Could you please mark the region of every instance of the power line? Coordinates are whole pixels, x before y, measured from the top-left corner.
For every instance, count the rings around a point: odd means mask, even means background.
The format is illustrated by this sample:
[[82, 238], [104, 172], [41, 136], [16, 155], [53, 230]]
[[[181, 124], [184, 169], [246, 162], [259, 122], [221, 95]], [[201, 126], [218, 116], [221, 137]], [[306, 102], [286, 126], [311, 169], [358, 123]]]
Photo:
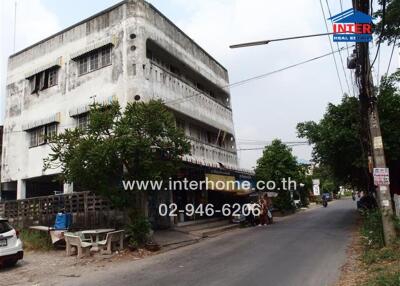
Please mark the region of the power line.
[[[238, 151], [255, 151], [264, 150], [266, 146], [262, 147], [248, 148], [240, 148], [236, 150]], [[287, 145], [289, 147], [297, 147], [302, 146], [309, 145], [308, 143], [304, 144], [300, 144], [301, 143], [297, 144], [284, 144]]]
[[[381, 23], [382, 27], [380, 35], [378, 39], [378, 45], [376, 53], [373, 61], [371, 65], [370, 64], [369, 73], [370, 73], [379, 53], [381, 44], [381, 39], [383, 35], [384, 31], [385, 22], [386, 4], [386, 0], [382, 0], [382, 18]], [[372, 10], [372, 5], [371, 7]], [[372, 4], [372, 2], [370, 3]]]
[[[336, 70], [337, 75], [339, 82], [342, 95], [344, 94], [344, 92], [340, 76], [339, 71], [337, 64], [336, 58], [333, 52], [333, 46], [330, 37], [328, 37], [329, 42], [333, 57]], [[323, 6], [322, 1], [323, 0], [319, 0], [324, 21], [327, 32], [329, 32], [329, 29], [327, 24], [326, 17]]]
[[381, 51], [379, 51], [378, 56], [378, 62], [377, 73], [377, 77], [376, 82], [377, 80], [377, 86], [379, 86], [380, 82], [380, 69], [381, 55]]
[[387, 75], [388, 75], [391, 64], [391, 63], [393, 56], [396, 45], [397, 37], [396, 37], [394, 41], [392, 49], [390, 58], [387, 69], [386, 74]]
[[[340, 58], [343, 71], [344, 77], [345, 75], [345, 80], [349, 94], [350, 95], [351, 93], [349, 84], [345, 68], [341, 52], [339, 52], [339, 56]], [[332, 18], [332, 16], [328, 0], [326, 0], [326, 3], [328, 11], [330, 18]], [[339, 50], [339, 45], [337, 41], [336, 44], [336, 45]], [[326, 23], [326, 18], [325, 21]]]
[[[277, 73], [296, 67], [316, 60], [326, 57], [343, 50], [348, 49], [344, 47], [343, 47], [338, 50], [333, 51], [313, 58], [294, 64], [266, 73], [246, 79], [221, 87], [223, 89], [231, 88], [243, 85], [251, 81], [258, 80]], [[166, 104], [174, 104], [181, 103], [194, 97], [202, 94], [202, 92], [198, 92], [188, 96], [178, 99], [163, 102]], [[354, 47], [354, 45], [353, 45], [348, 48]]]
[[[353, 96], [357, 95], [356, 94], [355, 87], [355, 79], [353, 79], [353, 74], [352, 70], [349, 70], [351, 84], [352, 86]], [[349, 46], [348, 48], [348, 42], [345, 42], [345, 44], [347, 48], [347, 54], [348, 58], [350, 57], [349, 48], [348, 50]], [[340, 0], [340, 4], [341, 12], [345, 11], [343, 9], [343, 0]]]
[[[246, 79], [227, 85], [222, 87], [223, 90], [227, 88], [240, 86], [254, 80], [258, 80], [277, 73], [296, 67], [316, 60], [329, 56], [340, 51], [352, 48], [354, 45], [347, 48], [343, 47], [338, 50], [331, 52], [303, 61], [287, 66], [283, 68], [266, 73]], [[202, 92], [198, 92], [191, 95], [175, 100], [165, 101], [164, 104], [172, 104], [181, 103], [194, 97], [202, 94]], [[71, 124], [69, 125], [58, 125], [58, 128], [76, 127], [76, 124]], [[4, 133], [12, 133], [27, 132], [24, 130], [20, 130], [10, 131], [4, 130]]]

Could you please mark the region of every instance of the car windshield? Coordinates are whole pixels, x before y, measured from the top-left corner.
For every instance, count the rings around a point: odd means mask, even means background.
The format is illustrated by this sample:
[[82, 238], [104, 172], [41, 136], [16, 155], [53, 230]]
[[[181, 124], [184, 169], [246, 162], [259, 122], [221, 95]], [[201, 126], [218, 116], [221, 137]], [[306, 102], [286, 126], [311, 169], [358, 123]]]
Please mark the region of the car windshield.
[[12, 228], [8, 222], [6, 221], [0, 221], [0, 234], [5, 233], [11, 230], [12, 230]]

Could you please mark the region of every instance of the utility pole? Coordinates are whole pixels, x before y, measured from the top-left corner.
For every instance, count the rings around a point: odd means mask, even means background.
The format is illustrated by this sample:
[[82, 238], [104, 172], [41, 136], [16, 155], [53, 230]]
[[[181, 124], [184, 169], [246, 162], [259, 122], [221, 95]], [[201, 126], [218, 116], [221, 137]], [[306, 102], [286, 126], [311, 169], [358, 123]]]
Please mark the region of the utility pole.
[[[359, 80], [359, 96], [361, 107], [361, 114], [368, 123], [369, 132], [369, 136], [368, 140], [371, 147], [373, 166], [375, 168], [386, 168], [386, 164], [378, 113], [377, 100], [374, 91], [369, 54], [369, 42], [363, 43], [356, 43], [356, 60], [358, 67], [356, 72], [356, 76]], [[392, 203], [389, 185], [379, 185], [376, 189], [376, 193], [379, 207], [381, 208], [383, 229], [385, 244], [388, 245], [392, 243], [396, 235], [393, 219], [393, 214]], [[353, 0], [353, 7], [357, 10], [366, 14], [369, 14], [370, 10], [370, 0]]]

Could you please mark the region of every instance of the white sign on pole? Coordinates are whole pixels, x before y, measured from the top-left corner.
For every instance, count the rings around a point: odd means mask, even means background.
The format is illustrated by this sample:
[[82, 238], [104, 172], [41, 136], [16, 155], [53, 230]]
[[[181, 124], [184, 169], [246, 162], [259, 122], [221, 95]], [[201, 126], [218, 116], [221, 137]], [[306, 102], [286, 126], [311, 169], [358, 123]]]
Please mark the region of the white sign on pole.
[[319, 196], [320, 194], [320, 190], [319, 185], [313, 185], [313, 192], [314, 196]]
[[389, 173], [389, 169], [387, 168], [374, 168], [373, 170], [374, 184], [378, 186], [385, 186], [390, 184]]

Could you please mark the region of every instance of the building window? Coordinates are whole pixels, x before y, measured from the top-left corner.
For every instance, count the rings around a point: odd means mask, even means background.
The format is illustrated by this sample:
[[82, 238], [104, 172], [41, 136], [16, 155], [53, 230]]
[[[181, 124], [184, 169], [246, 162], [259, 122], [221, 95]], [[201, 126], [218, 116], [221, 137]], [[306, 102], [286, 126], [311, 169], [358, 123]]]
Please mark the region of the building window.
[[77, 127], [82, 130], [84, 130], [88, 127], [89, 119], [89, 115], [87, 112], [76, 117], [77, 123]]
[[46, 89], [53, 86], [57, 85], [58, 81], [58, 73], [59, 67], [54, 67], [38, 73], [29, 78], [30, 90], [31, 94], [38, 92], [38, 91]]
[[99, 63], [98, 59], [99, 59], [98, 53], [93, 53], [95, 54], [90, 55], [90, 71], [93, 71], [98, 69], [99, 67]]
[[80, 75], [84, 74], [88, 72], [88, 58], [84, 57], [86, 58], [81, 58], [79, 61], [79, 75]]
[[46, 139], [50, 139], [49, 140], [54, 138], [57, 134], [57, 124], [51, 124], [46, 126]]
[[49, 139], [53, 138], [57, 133], [57, 123], [53, 123], [47, 125], [38, 127], [29, 131], [30, 138], [30, 142], [29, 147], [34, 147], [42, 145], [48, 143]]
[[48, 76], [48, 86], [50, 87], [56, 85], [57, 85], [58, 81], [58, 71], [55, 69], [53, 69], [49, 71]]
[[106, 48], [108, 49], [103, 49], [101, 52], [101, 64], [102, 66], [106, 66], [111, 64], [111, 48]]
[[36, 146], [43, 145], [45, 142], [45, 126], [41, 126], [41, 127], [33, 129], [30, 132], [30, 147], [34, 147]]
[[103, 67], [107, 66], [111, 64], [111, 48], [109, 45], [108, 47], [102, 48], [91, 52], [81, 56], [77, 61], [78, 63], [78, 75], [82, 75], [99, 69]]

